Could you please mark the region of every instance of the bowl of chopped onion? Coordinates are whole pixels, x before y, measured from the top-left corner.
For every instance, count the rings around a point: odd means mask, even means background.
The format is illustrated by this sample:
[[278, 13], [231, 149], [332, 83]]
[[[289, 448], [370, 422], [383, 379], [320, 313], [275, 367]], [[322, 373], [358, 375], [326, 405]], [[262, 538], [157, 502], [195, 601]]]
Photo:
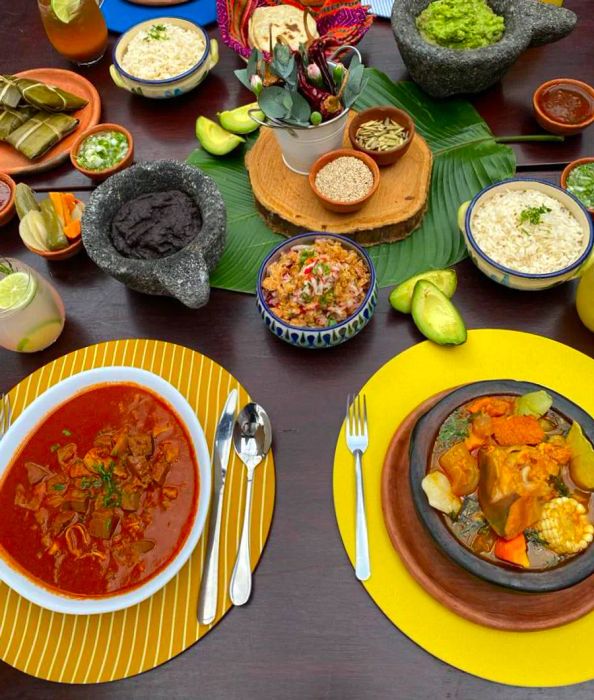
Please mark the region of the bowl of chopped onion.
[[377, 303], [377, 282], [373, 263], [364, 249], [350, 239], [336, 234], [312, 232], [295, 236], [274, 248], [261, 265], [257, 285], [257, 305], [265, 324], [274, 335], [290, 344], [310, 349], [328, 348], [341, 344], [357, 335], [370, 321]]

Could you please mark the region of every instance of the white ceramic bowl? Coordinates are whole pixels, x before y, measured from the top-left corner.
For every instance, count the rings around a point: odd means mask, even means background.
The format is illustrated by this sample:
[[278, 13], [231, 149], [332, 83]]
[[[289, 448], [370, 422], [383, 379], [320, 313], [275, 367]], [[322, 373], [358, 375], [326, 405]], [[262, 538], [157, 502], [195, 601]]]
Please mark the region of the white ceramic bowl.
[[199, 540], [203, 530], [208, 511], [211, 491], [211, 473], [209, 453], [203, 430], [194, 412], [184, 397], [169, 383], [153, 373], [138, 368], [118, 366], [92, 369], [70, 377], [51, 387], [30, 404], [15, 421], [0, 443], [0, 479], [12, 460], [14, 453], [31, 432], [49, 412], [68, 400], [75, 394], [94, 385], [117, 382], [133, 383], [152, 391], [172, 407], [185, 426], [192, 441], [198, 463], [200, 484], [198, 505], [192, 526], [185, 542], [175, 558], [156, 575], [137, 587], [119, 594], [85, 598], [60, 594], [47, 588], [24, 575], [6, 556], [0, 556], [0, 579], [29, 601], [55, 612], [71, 614], [92, 614], [113, 612], [137, 604], [154, 594], [173, 578], [187, 561]]
[[[117, 86], [138, 95], [154, 99], [165, 99], [179, 96], [192, 90], [202, 82], [212, 68], [217, 64], [219, 59], [218, 44], [215, 39], [210, 39], [203, 28], [191, 21], [179, 18], [161, 17], [142, 22], [131, 28], [120, 37], [113, 48], [113, 63], [110, 67], [110, 75]], [[122, 58], [131, 40], [139, 31], [148, 29], [152, 24], [174, 24], [184, 29], [199, 33], [203, 37], [205, 44], [205, 52], [196, 64], [181, 74], [167, 79], [157, 80], [147, 80], [136, 77], [126, 72], [121, 65]]]
[[[587, 210], [574, 195], [549, 182], [534, 179], [512, 178], [486, 187], [474, 197], [467, 207], [462, 230], [469, 255], [478, 268], [491, 279], [505, 286], [519, 290], [534, 291], [550, 288], [578, 276], [582, 267], [592, 253], [594, 242], [594, 227]], [[585, 245], [577, 260], [565, 268], [545, 274], [525, 273], [503, 266], [486, 255], [476, 242], [472, 230], [472, 219], [474, 211], [496, 194], [500, 189], [511, 190], [537, 190], [557, 200], [573, 214], [583, 228], [585, 235]]]

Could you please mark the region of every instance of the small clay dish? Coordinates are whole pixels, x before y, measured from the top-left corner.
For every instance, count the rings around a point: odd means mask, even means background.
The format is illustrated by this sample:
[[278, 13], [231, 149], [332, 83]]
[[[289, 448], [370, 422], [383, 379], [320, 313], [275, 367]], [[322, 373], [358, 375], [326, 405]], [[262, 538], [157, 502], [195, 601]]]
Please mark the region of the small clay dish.
[[[389, 106], [378, 106], [358, 113], [350, 123], [348, 132], [351, 143], [354, 149], [369, 156], [381, 167], [393, 164], [405, 155], [411, 144], [415, 134], [415, 126], [413, 120], [405, 111]], [[356, 138], [357, 132], [364, 123], [371, 121], [383, 121], [387, 118], [397, 123], [407, 131], [407, 139], [401, 145], [389, 150], [382, 151], [366, 149], [359, 144]]]
[[[567, 180], [572, 170], [577, 167], [584, 164], [594, 163], [594, 157], [589, 157], [581, 158], [571, 162], [566, 166], [561, 175], [561, 187], [569, 192], [567, 189]], [[588, 207], [584, 203], [584, 205], [594, 220], [594, 207]]]
[[[587, 83], [577, 80], [566, 78], [558, 78], [546, 82], [540, 85], [533, 94], [533, 107], [536, 119], [540, 126], [547, 131], [554, 134], [567, 136], [579, 133], [589, 126], [594, 122], [594, 88]], [[540, 103], [541, 98], [545, 91], [557, 86], [575, 90], [589, 100], [590, 107], [589, 114], [583, 121], [573, 124], [557, 121], [543, 110]]]
[[7, 202], [0, 210], [0, 227], [8, 224], [15, 214], [15, 203], [16, 183], [10, 176], [0, 171], [0, 182], [2, 182], [8, 186], [10, 190], [9, 198]]
[[[81, 133], [72, 146], [70, 153], [70, 158], [74, 167], [83, 174], [94, 180], [103, 180], [129, 166], [133, 160], [134, 152], [134, 142], [131, 133], [124, 127], [120, 125], [112, 123], [100, 123]], [[88, 137], [94, 134], [106, 131], [116, 131], [125, 135], [128, 141], [129, 147], [128, 153], [122, 160], [112, 167], [101, 170], [89, 170], [80, 165], [77, 160], [77, 155], [83, 141]]]
[[[309, 174], [309, 181], [311, 188], [325, 208], [331, 211], [339, 213], [351, 213], [359, 210], [368, 202], [375, 193], [379, 185], [380, 179], [380, 174], [378, 166], [372, 158], [367, 154], [349, 149], [338, 149], [327, 153], [320, 157], [313, 165]], [[336, 201], [328, 198], [320, 192], [316, 185], [316, 177], [320, 170], [331, 162], [341, 157], [353, 157], [358, 159], [368, 166], [372, 173], [373, 178], [373, 182], [372, 186], [366, 195], [356, 200], [350, 201]]]
[[458, 565], [472, 574], [492, 583], [526, 593], [541, 593], [564, 589], [576, 584], [594, 573], [594, 545], [554, 567], [538, 569], [524, 569], [503, 563], [496, 563], [473, 552], [458, 540], [446, 523], [445, 517], [429, 505], [422, 483], [430, 465], [434, 444], [442, 424], [458, 407], [481, 396], [504, 395], [518, 396], [533, 391], [546, 390], [553, 398], [552, 409], [570, 423], [578, 422], [589, 441], [594, 443], [594, 419], [573, 402], [549, 388], [530, 382], [507, 380], [488, 380], [471, 383], [448, 393], [442, 398], [418, 420], [411, 434], [410, 447], [410, 467], [409, 476], [413, 502], [419, 518], [440, 549]]
[[74, 242], [65, 248], [53, 251], [43, 251], [32, 247], [23, 241], [23, 244], [33, 253], [51, 262], [54, 261], [61, 261], [72, 257], [80, 251], [82, 247], [82, 236], [79, 236]]

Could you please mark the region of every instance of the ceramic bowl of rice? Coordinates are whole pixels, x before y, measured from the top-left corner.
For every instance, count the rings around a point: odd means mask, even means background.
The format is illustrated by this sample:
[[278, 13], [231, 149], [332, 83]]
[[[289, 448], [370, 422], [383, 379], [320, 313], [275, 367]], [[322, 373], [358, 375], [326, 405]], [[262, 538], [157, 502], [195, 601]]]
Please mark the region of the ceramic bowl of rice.
[[215, 39], [210, 39], [203, 28], [193, 22], [184, 19], [164, 17], [146, 21], [136, 25], [123, 34], [116, 43], [113, 50], [113, 63], [110, 67], [111, 76], [117, 86], [136, 94], [155, 99], [165, 99], [179, 96], [188, 92], [200, 84], [218, 61], [218, 45]]
[[587, 210], [577, 198], [552, 183], [533, 179], [514, 178], [486, 187], [468, 204], [460, 223], [470, 257], [479, 269], [491, 279], [510, 288], [533, 291], [549, 288], [576, 277], [592, 254], [594, 242], [594, 226]]

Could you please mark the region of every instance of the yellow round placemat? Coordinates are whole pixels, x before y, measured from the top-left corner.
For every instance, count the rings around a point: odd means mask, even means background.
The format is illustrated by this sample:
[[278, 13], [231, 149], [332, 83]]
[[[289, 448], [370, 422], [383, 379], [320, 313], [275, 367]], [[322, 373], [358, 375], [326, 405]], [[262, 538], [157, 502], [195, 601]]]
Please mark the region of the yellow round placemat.
[[[385, 455], [394, 432], [403, 419], [426, 398], [455, 385], [486, 379], [515, 379], [540, 383], [568, 397], [594, 415], [594, 360], [562, 344], [539, 336], [510, 331], [479, 330], [469, 332], [467, 344], [448, 349], [425, 341], [395, 357], [376, 372], [361, 390], [367, 397], [369, 420], [369, 447], [363, 459], [372, 576], [363, 584], [377, 605], [398, 628], [428, 652], [457, 668], [492, 681], [523, 686], [556, 686], [580, 682], [594, 678], [594, 658], [590, 642], [594, 637], [594, 613], [561, 627], [537, 632], [509, 632], [490, 629], [465, 620], [438, 603], [410, 576], [393, 547], [384, 524], [381, 503], [381, 475]], [[353, 457], [347, 450], [342, 427], [335, 454], [333, 481], [335, 510], [340, 533], [349, 557], [354, 563], [355, 519], [355, 483]]]
[[[239, 542], [245, 492], [245, 468], [232, 449], [227, 476], [221, 535], [221, 557], [219, 571], [219, 602], [215, 621], [209, 626], [198, 625], [197, 616], [198, 593], [205, 554], [207, 528], [191, 557], [175, 578], [147, 601], [125, 610], [103, 615], [75, 616], [50, 612], [27, 601], [0, 582], [0, 659], [28, 674], [48, 680], [69, 683], [96, 683], [129, 677], [153, 668], [169, 660], [199, 640], [216, 625], [231, 607], [228, 586]], [[160, 341], [131, 339], [107, 342], [80, 349], [51, 362], [22, 381], [9, 393], [15, 419], [38, 394], [66, 377], [98, 366], [123, 365], [143, 368], [162, 376], [182, 393], [196, 412], [205, 433], [208, 446], [212, 448], [216, 426], [229, 391], [235, 387], [239, 393], [239, 407], [251, 400], [246, 391], [230, 373], [207, 357], [188, 348]], [[275, 476], [273, 456], [271, 451], [263, 464], [256, 470], [254, 479], [251, 542], [252, 569], [257, 566], [271, 526], [275, 495]]]

